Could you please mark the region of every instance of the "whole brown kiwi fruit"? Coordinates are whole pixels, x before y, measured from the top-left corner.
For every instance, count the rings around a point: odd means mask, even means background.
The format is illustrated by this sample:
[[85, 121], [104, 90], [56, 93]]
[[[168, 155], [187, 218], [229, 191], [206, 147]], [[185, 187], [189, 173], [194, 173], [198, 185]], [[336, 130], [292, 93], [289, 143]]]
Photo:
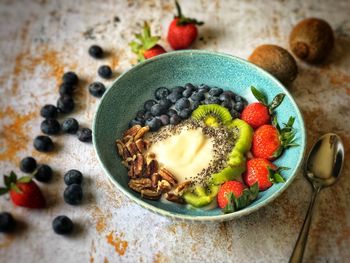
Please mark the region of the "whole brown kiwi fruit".
[[293, 28], [289, 39], [290, 47], [293, 53], [299, 58], [309, 63], [314, 64], [321, 63], [328, 56], [332, 49], [334, 45], [334, 36], [333, 31], [329, 24], [325, 21], [321, 19], [315, 18], [309, 18], [301, 21]]
[[264, 69], [274, 76], [284, 84], [287, 85], [291, 83], [297, 76], [298, 70], [296, 62], [292, 55], [285, 49], [276, 45], [265, 44], [257, 47], [250, 56], [248, 60], [254, 64]]

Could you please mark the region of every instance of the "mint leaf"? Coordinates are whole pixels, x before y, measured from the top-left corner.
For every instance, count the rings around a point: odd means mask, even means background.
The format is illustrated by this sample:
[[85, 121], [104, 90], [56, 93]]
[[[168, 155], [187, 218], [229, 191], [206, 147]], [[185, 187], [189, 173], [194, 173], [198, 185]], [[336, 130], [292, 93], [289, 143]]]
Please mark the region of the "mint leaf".
[[280, 175], [282, 174], [276, 173], [274, 175], [274, 182], [279, 183], [284, 183], [285, 181], [283, 177]]
[[285, 95], [286, 94], [280, 93], [276, 95], [270, 104], [269, 107], [270, 112], [271, 112], [275, 109], [283, 102]]
[[265, 105], [267, 105], [267, 100], [264, 94], [257, 89], [255, 87], [251, 86], [251, 91], [255, 98], [260, 102]]
[[0, 187], [0, 195], [6, 194], [8, 192], [8, 188]]

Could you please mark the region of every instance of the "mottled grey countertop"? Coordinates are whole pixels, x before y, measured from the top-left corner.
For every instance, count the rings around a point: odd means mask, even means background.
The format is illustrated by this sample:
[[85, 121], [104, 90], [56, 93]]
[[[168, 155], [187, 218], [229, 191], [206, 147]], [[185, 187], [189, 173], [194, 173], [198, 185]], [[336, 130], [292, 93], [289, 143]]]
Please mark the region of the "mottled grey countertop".
[[[18, 231], [11, 235], [0, 234], [0, 262], [283, 262], [287, 262], [292, 250], [305, 215], [312, 189], [300, 173], [292, 185], [273, 203], [253, 214], [231, 222], [216, 224], [199, 224], [179, 223], [151, 213], [132, 203], [110, 184], [99, 165], [92, 145], [79, 142], [75, 137], [63, 135], [53, 138], [59, 149], [51, 154], [42, 154], [33, 150], [32, 140], [39, 132], [40, 117], [38, 111], [43, 104], [56, 102], [60, 78], [64, 71], [75, 70], [82, 80], [76, 96], [78, 105], [73, 114], [83, 125], [90, 126], [98, 101], [87, 93], [87, 83], [98, 79], [96, 71], [100, 64], [110, 64], [117, 75], [130, 68], [135, 59], [127, 44], [145, 19], [150, 20], [153, 31], [161, 34], [164, 43], [167, 26], [172, 19], [173, 1], [82, 1], [48, 1], [44, 0], [30, 1], [0, 0], [0, 174], [13, 170], [18, 171], [17, 164], [22, 157], [33, 154], [40, 163], [48, 163], [55, 169], [55, 175], [52, 184], [41, 185], [50, 207], [39, 212], [15, 207], [5, 198], [0, 198], [0, 210], [8, 210], [21, 222]], [[258, 44], [273, 43], [288, 48], [288, 35], [293, 25], [302, 18], [314, 16], [326, 19], [336, 31], [336, 43], [334, 51], [326, 64], [321, 66], [309, 66], [298, 60], [299, 74], [290, 89], [305, 117], [308, 136], [308, 148], [319, 135], [331, 131], [338, 133], [344, 140], [346, 151], [350, 153], [350, 0], [328, 1], [183, 1], [184, 12], [204, 21], [205, 25], [200, 28], [200, 38], [193, 47], [224, 52], [246, 58]], [[342, 179], [333, 187], [325, 190], [321, 193], [310, 233], [305, 262], [350, 262], [350, 163], [347, 157]], [[62, 173], [76, 167], [85, 174], [84, 188], [85, 198], [83, 205], [75, 207], [65, 204], [62, 198], [63, 186]], [[55, 235], [51, 228], [52, 218], [61, 213], [71, 217], [78, 226], [74, 235], [67, 237]], [[110, 53], [106, 59], [99, 61], [91, 59], [87, 53], [88, 46], [98, 43]]]

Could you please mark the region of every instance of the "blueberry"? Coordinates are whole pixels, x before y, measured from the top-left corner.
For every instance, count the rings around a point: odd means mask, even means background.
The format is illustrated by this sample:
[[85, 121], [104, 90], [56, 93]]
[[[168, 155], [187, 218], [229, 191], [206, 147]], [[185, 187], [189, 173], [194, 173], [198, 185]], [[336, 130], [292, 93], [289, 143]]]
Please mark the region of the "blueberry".
[[63, 82], [63, 83], [70, 84], [70, 85], [74, 85], [78, 84], [79, 80], [77, 75], [75, 74], [77, 73], [71, 72], [68, 72], [64, 73], [64, 74], [62, 78]]
[[106, 89], [104, 84], [100, 82], [94, 82], [89, 85], [89, 91], [92, 96], [98, 97], [102, 97], [102, 96], [104, 93]]
[[160, 128], [162, 124], [161, 120], [157, 118], [154, 118], [150, 119], [146, 120], [146, 121], [145, 125], [150, 127], [150, 131], [155, 132], [153, 131], [158, 131]]
[[210, 87], [204, 84], [200, 84], [202, 85], [199, 85], [199, 90], [204, 90], [202, 91], [208, 92], [210, 89]]
[[185, 88], [181, 86], [174, 86], [176, 87], [172, 88], [172, 92], [182, 93], [183, 92]]
[[130, 121], [129, 124], [129, 128], [131, 128], [133, 126], [138, 125], [143, 126], [144, 125], [144, 121], [142, 120], [141, 120], [134, 119]]
[[69, 119], [65, 119], [62, 124], [62, 131], [66, 133], [72, 134], [76, 134], [79, 128], [79, 124], [77, 120], [73, 118], [67, 118]]
[[192, 111], [193, 111], [198, 108], [201, 103], [198, 101], [193, 101], [191, 107]]
[[159, 100], [166, 98], [170, 93], [170, 90], [165, 87], [160, 87], [156, 89], [155, 94], [155, 98]]
[[74, 102], [73, 98], [67, 95], [64, 95], [59, 98], [57, 102], [57, 107], [60, 112], [65, 113], [69, 113], [73, 111], [75, 105]]
[[16, 222], [11, 214], [7, 212], [1, 212], [0, 215], [0, 233], [8, 233], [13, 231], [16, 225]]
[[53, 220], [52, 225], [53, 229], [56, 234], [63, 235], [69, 234], [73, 231], [74, 225], [71, 219], [66, 216], [62, 215], [60, 216], [58, 216]]
[[234, 109], [239, 112], [241, 112], [242, 111], [244, 107], [244, 103], [242, 102], [238, 102], [234, 105]]
[[58, 134], [61, 128], [60, 123], [55, 119], [44, 119], [46, 120], [42, 121], [40, 127], [42, 132], [45, 134], [51, 135]]
[[153, 116], [151, 112], [150, 111], [146, 111], [144, 117], [145, 120], [148, 119], [152, 118]]
[[83, 194], [82, 188], [81, 185], [77, 184], [72, 184], [68, 186], [67, 186], [65, 190], [64, 191], [64, 198], [65, 202], [71, 205], [77, 205], [81, 203], [82, 202]]
[[189, 83], [187, 83], [186, 85], [185, 83], [185, 87], [184, 85], [185, 89], [187, 89], [193, 91], [197, 90], [197, 89], [193, 84]]
[[139, 110], [136, 114], [135, 120], [142, 121], [140, 122], [144, 121], [145, 117], [145, 111], [143, 110]]
[[172, 116], [178, 113], [177, 112], [177, 111], [173, 109], [169, 109], [167, 113], [167, 115], [171, 117]]
[[144, 108], [146, 111], [150, 111], [152, 106], [156, 104], [157, 102], [154, 100], [147, 100], [144, 104]]
[[244, 102], [244, 100], [241, 96], [237, 95], [235, 95], [234, 98], [235, 102]]
[[230, 112], [233, 119], [238, 118], [240, 118], [240, 113], [238, 112], [234, 109], [233, 108]]
[[187, 98], [188, 98], [192, 95], [193, 91], [194, 90], [188, 89], [187, 88], [183, 91], [182, 95]]
[[185, 119], [189, 118], [191, 114], [192, 113], [190, 109], [186, 108], [188, 109], [184, 109], [179, 112], [179, 114], [178, 114], [180, 118]]
[[223, 93], [223, 90], [220, 88], [215, 87], [211, 89], [210, 88], [209, 92], [208, 92], [210, 96], [218, 96]]
[[231, 95], [228, 94], [224, 92], [225, 93], [220, 94], [219, 98], [221, 101], [230, 100], [232, 99]]
[[34, 142], [33, 144], [35, 149], [41, 152], [49, 152], [53, 150], [54, 146], [54, 145], [50, 137], [42, 135], [39, 135], [41, 136], [37, 136], [34, 140]]
[[153, 116], [159, 116], [166, 112], [167, 110], [168, 109], [164, 107], [159, 104], [156, 104], [151, 107], [151, 112]]
[[43, 106], [40, 111], [40, 115], [45, 118], [56, 118], [58, 114], [58, 110], [57, 109], [54, 105], [48, 104], [44, 106]]
[[91, 57], [95, 58], [99, 59], [97, 58], [102, 58], [103, 56], [103, 50], [100, 46], [96, 45], [91, 45], [88, 51], [88, 53], [89, 53]]
[[179, 124], [181, 121], [181, 117], [180, 119], [179, 115], [175, 114], [171, 116], [170, 119], [170, 124], [175, 125]]
[[200, 92], [196, 92], [191, 95], [191, 99], [194, 101], [201, 101], [205, 99], [205, 97], [204, 93]]
[[103, 65], [98, 68], [98, 75], [103, 78], [108, 79], [112, 77], [112, 69], [107, 65]]
[[160, 105], [164, 108], [168, 109], [172, 106], [172, 102], [168, 99], [164, 98], [166, 99], [161, 99], [159, 102]]
[[236, 95], [235, 93], [229, 90], [224, 91], [222, 94], [225, 94], [229, 96], [230, 96], [231, 99], [234, 99]]
[[206, 101], [206, 104], [219, 104], [222, 102], [218, 99], [220, 98], [214, 97], [208, 97]]
[[47, 164], [43, 164], [39, 166], [34, 176], [37, 181], [43, 182], [47, 182], [51, 180], [53, 173], [53, 172], [50, 166], [46, 165]]
[[190, 101], [186, 98], [182, 98], [178, 100], [175, 104], [175, 109], [179, 111], [183, 110], [181, 109], [189, 108], [190, 106]]
[[230, 99], [229, 99], [222, 101], [221, 106], [222, 106], [228, 109], [229, 110], [233, 109], [232, 108], [232, 103]]
[[66, 95], [70, 96], [73, 95], [74, 90], [74, 86], [70, 84], [66, 83], [62, 83], [59, 88], [59, 94], [62, 96]]
[[91, 129], [87, 128], [83, 128], [77, 132], [78, 139], [83, 142], [91, 142], [92, 140], [92, 133]]
[[159, 118], [161, 121], [163, 126], [168, 125], [170, 122], [170, 117], [168, 115], [164, 114], [159, 117]]
[[180, 92], [174, 91], [170, 93], [167, 97], [167, 99], [168, 99], [173, 103], [174, 103], [178, 100], [183, 97], [182, 92]]
[[72, 170], [67, 171], [64, 176], [64, 181], [67, 186], [69, 185], [76, 184], [80, 185], [82, 183], [83, 177], [82, 173], [79, 171], [74, 169], [70, 169]]
[[37, 164], [36, 160], [32, 157], [24, 157], [20, 162], [20, 170], [25, 173], [33, 173], [37, 166]]

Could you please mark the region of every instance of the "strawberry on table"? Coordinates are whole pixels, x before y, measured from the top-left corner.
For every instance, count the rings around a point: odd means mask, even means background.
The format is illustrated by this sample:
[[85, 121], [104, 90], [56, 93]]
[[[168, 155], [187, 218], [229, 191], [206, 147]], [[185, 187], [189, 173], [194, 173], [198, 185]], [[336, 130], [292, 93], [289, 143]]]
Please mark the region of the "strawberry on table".
[[255, 158], [247, 161], [246, 166], [246, 171], [243, 175], [243, 180], [248, 186], [252, 186], [257, 183], [260, 191], [265, 190], [272, 186], [273, 183], [277, 183], [284, 182], [284, 180], [280, 173], [283, 169], [284, 170], [290, 169], [285, 167], [279, 167], [279, 168], [269, 161], [265, 159], [261, 158]]
[[282, 102], [286, 94], [281, 93], [277, 94], [274, 98], [270, 104], [268, 104], [267, 99], [264, 94], [254, 87], [250, 87], [252, 92], [255, 97], [259, 102], [249, 104], [243, 111], [241, 115], [241, 119], [248, 123], [254, 130], [263, 125], [271, 123], [271, 117], [273, 114], [273, 110], [277, 108]]
[[276, 118], [274, 118], [274, 125], [264, 125], [255, 130], [253, 137], [252, 146], [251, 150], [254, 157], [263, 158], [270, 160], [274, 160], [279, 157], [282, 153], [284, 149], [291, 147], [298, 146], [295, 142], [295, 131], [293, 130], [293, 126], [295, 119], [294, 117], [290, 117], [288, 121], [284, 126], [285, 127], [281, 129], [277, 122]]
[[16, 206], [20, 206], [30, 208], [44, 208], [46, 204], [44, 197], [40, 189], [30, 176], [25, 176], [17, 179], [17, 175], [13, 172], [11, 172], [9, 176], [4, 175], [4, 181], [5, 187], [0, 187], [0, 195], [5, 194], [9, 192], [11, 200]]
[[185, 49], [190, 47], [196, 39], [198, 35], [198, 30], [196, 25], [203, 25], [204, 23], [195, 19], [185, 17], [182, 13], [180, 6], [176, 0], [175, 2], [178, 14], [174, 18], [169, 27], [167, 39], [170, 45], [174, 50]]
[[136, 34], [136, 37], [138, 41], [133, 41], [129, 43], [130, 46], [132, 50], [135, 54], [137, 54], [139, 62], [140, 61], [144, 61], [144, 60], [161, 54], [166, 53], [166, 51], [161, 45], [157, 44], [161, 37], [157, 36], [152, 36], [151, 33], [149, 25], [145, 22], [143, 29], [141, 34]]
[[242, 182], [236, 181], [228, 181], [221, 185], [220, 189], [218, 193], [217, 198], [218, 206], [223, 209], [224, 213], [230, 213], [245, 207], [251, 203], [257, 197], [259, 190], [257, 184], [253, 185], [248, 189]]

